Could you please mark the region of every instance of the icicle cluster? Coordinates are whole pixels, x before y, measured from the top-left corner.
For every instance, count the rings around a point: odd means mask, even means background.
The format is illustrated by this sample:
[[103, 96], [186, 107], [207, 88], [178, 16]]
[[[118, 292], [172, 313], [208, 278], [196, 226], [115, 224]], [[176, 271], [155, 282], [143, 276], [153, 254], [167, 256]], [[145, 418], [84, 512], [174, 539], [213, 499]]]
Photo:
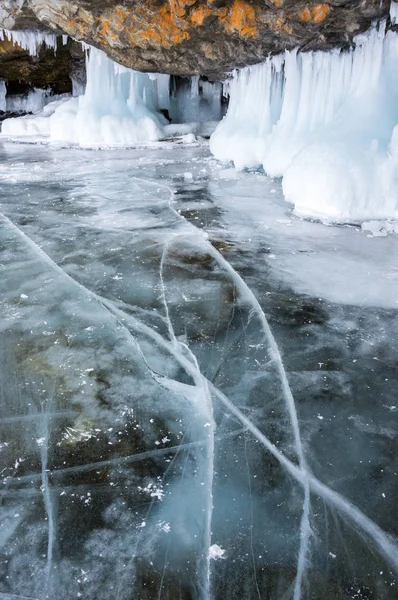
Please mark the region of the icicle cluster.
[[52, 103], [46, 106], [42, 112], [37, 115], [5, 120], [3, 124], [2, 134], [9, 137], [44, 136], [52, 140], [76, 144], [85, 147], [128, 145], [160, 139], [163, 135], [163, 126], [168, 122], [159, 110], [169, 108], [169, 75], [149, 75], [136, 72], [118, 65], [112, 61], [101, 51], [91, 47], [87, 55], [87, 83], [85, 93], [80, 97]]
[[36, 56], [38, 50], [44, 42], [48, 48], [52, 48], [55, 53], [57, 44], [57, 35], [45, 33], [38, 31], [21, 31], [0, 29], [0, 40], [4, 40], [6, 39], [15, 44], [28, 51], [31, 56]]
[[158, 110], [168, 107], [168, 75], [150, 76], [130, 70], [114, 63], [101, 51], [91, 48], [87, 60], [87, 83], [84, 95], [71, 100], [58, 109], [51, 119], [51, 139], [76, 143], [82, 146], [125, 145], [161, 139], [163, 135], [162, 126], [168, 122]]
[[222, 90], [222, 84], [218, 82], [210, 82], [200, 80], [199, 76], [192, 76], [186, 83], [181, 85], [175, 90], [173, 90], [171, 101], [171, 109], [170, 116], [174, 122], [183, 123], [218, 121], [222, 118], [222, 106], [221, 102]]
[[227, 115], [217, 128], [211, 139], [211, 149], [215, 156], [225, 162], [233, 161], [238, 169], [262, 166], [270, 176], [283, 176], [284, 197], [295, 204], [296, 213], [339, 220], [363, 218], [398, 218], [398, 127], [398, 78], [396, 68], [398, 56], [398, 36], [392, 32], [385, 33], [385, 23], [365, 34], [356, 38], [355, 48], [348, 52], [337, 51], [300, 53], [288, 51], [282, 56], [272, 57], [263, 64], [235, 72], [229, 84], [230, 103]]
[[[43, 112], [34, 115], [4, 121], [1, 135], [9, 137], [45, 137], [51, 140], [77, 144], [83, 147], [126, 146], [143, 142], [154, 141], [170, 136], [189, 134], [195, 140], [192, 132], [198, 130], [197, 123], [217, 120], [221, 119], [221, 84], [200, 81], [198, 76], [192, 77], [188, 84], [180, 88], [170, 97], [170, 76], [163, 74], [150, 74], [140, 73], [116, 64], [101, 51], [85, 44], [86, 56], [87, 83], [85, 91], [76, 87], [76, 82], [73, 81], [73, 95], [82, 94], [66, 101], [52, 103], [44, 108]], [[187, 123], [185, 127], [171, 125], [162, 112], [167, 111], [173, 121]]]

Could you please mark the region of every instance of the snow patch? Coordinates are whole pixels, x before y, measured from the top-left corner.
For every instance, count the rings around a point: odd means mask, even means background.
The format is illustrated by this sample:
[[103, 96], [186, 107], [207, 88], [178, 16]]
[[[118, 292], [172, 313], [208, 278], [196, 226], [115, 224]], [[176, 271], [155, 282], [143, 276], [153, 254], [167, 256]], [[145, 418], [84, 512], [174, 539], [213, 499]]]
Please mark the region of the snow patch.
[[20, 117], [10, 118], [3, 121], [1, 133], [0, 137], [22, 138], [31, 137], [50, 137], [50, 118], [60, 106], [69, 102], [69, 98], [67, 98], [51, 102], [44, 107], [42, 111], [32, 115], [27, 115]]
[[369, 237], [385, 237], [389, 234], [395, 233], [398, 234], [398, 222], [385, 222], [377, 220], [363, 222], [361, 226], [362, 230], [369, 233]]

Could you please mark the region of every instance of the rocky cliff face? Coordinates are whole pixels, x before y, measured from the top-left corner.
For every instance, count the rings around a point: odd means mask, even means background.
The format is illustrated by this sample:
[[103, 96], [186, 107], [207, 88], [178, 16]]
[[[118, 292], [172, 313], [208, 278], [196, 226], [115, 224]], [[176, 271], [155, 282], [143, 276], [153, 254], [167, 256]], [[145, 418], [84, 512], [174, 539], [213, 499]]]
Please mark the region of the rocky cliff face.
[[367, 29], [373, 20], [385, 17], [389, 10], [390, 0], [331, 0], [324, 2], [298, 0], [0, 0], [0, 28], [47, 28], [64, 33], [102, 49], [117, 62], [137, 70], [152, 72], [167, 72], [179, 75], [199, 74], [218, 78], [231, 69], [261, 61], [270, 53], [275, 53], [298, 46], [304, 49], [325, 49], [349, 44], [355, 34]]

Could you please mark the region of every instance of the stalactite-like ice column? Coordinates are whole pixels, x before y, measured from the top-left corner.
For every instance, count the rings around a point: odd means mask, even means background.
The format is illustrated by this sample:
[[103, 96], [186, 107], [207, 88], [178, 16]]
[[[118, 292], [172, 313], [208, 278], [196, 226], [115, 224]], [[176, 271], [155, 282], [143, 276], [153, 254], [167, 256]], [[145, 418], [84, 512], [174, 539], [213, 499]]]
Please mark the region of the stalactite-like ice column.
[[170, 115], [173, 121], [179, 123], [220, 121], [222, 117], [222, 104], [221, 100], [222, 90], [222, 84], [218, 82], [201, 81], [199, 76], [193, 76], [188, 80], [184, 81], [178, 88], [173, 90], [172, 94]]
[[238, 169], [262, 166], [270, 176], [283, 176], [283, 188], [286, 199], [293, 203], [298, 214], [341, 221], [367, 218], [398, 219], [398, 102], [398, 78], [396, 72], [398, 53], [398, 35], [390, 31], [385, 34], [385, 22], [365, 34], [356, 38], [354, 48], [347, 52], [340, 51], [299, 53], [289, 50], [283, 56], [272, 57], [263, 64], [235, 72], [229, 84], [230, 103], [227, 115], [215, 131], [210, 142], [212, 152], [219, 159], [226, 162], [233, 161]]

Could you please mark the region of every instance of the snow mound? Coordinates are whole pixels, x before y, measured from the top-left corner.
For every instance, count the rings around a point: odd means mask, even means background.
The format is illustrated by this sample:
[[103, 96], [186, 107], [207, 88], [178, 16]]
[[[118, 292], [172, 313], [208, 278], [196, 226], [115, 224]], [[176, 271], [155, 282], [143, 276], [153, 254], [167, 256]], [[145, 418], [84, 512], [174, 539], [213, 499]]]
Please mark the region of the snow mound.
[[210, 147], [215, 157], [224, 162], [233, 161], [237, 169], [262, 167], [271, 176], [282, 176], [285, 199], [294, 203], [296, 214], [339, 221], [371, 219], [398, 219], [398, 89], [398, 78], [396, 67], [398, 56], [398, 35], [390, 31], [386, 33], [384, 22], [366, 34], [356, 37], [354, 48], [347, 52], [340, 51], [299, 53], [295, 50], [269, 59], [263, 64], [236, 71], [229, 83], [230, 103], [227, 114], [211, 137]]

